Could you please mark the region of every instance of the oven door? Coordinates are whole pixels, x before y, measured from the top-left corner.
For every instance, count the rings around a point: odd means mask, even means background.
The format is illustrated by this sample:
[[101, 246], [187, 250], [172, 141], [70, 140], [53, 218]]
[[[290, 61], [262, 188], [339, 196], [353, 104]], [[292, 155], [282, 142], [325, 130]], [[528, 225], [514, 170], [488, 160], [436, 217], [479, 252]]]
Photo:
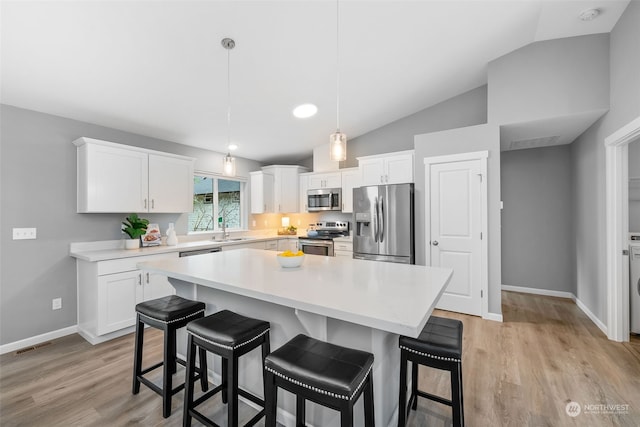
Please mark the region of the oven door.
[[313, 240], [299, 240], [299, 247], [305, 254], [327, 256], [334, 256], [334, 248], [333, 241]]

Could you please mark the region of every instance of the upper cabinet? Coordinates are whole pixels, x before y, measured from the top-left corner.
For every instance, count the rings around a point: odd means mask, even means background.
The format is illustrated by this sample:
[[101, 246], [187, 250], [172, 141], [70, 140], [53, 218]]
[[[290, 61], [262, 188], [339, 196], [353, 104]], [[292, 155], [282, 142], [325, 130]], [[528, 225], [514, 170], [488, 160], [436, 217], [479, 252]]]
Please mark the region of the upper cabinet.
[[250, 172], [251, 188], [251, 214], [274, 213], [294, 213], [299, 211], [300, 207], [300, 203], [299, 174], [308, 170], [300, 166], [278, 165], [263, 167], [261, 171]]
[[193, 206], [193, 175], [195, 159], [151, 150], [82, 137], [73, 142], [77, 147], [77, 213], [125, 213], [129, 212], [176, 213], [192, 212]]
[[299, 174], [308, 170], [300, 166], [278, 165], [262, 167], [263, 172], [273, 175], [274, 179], [273, 204], [273, 212], [278, 213], [294, 213], [299, 211]]
[[359, 168], [350, 168], [341, 170], [342, 194], [342, 213], [353, 213], [353, 189], [360, 186], [361, 176]]
[[337, 172], [321, 173], [314, 173], [309, 175], [308, 188], [309, 189], [336, 188], [340, 188], [342, 184], [341, 178], [341, 174], [338, 170]]
[[251, 206], [251, 213], [254, 214], [273, 213], [273, 203], [274, 199], [273, 195], [274, 191], [274, 175], [261, 171], [257, 171], [253, 172], [250, 172]]
[[414, 154], [413, 150], [391, 153], [379, 155], [362, 157], [357, 158], [361, 174], [361, 186], [371, 185], [410, 183], [414, 181]]

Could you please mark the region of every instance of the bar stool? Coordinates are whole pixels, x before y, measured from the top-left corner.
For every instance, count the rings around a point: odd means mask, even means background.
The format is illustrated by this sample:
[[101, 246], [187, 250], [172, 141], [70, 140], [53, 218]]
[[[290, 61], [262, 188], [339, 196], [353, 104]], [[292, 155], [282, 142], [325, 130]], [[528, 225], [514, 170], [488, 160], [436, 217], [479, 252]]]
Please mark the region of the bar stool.
[[[462, 341], [463, 325], [461, 321], [454, 319], [431, 316], [418, 338], [411, 338], [404, 336], [399, 337], [399, 346], [401, 350], [401, 360], [399, 398], [399, 408], [398, 427], [405, 427], [410, 409], [417, 410], [417, 396], [426, 398], [452, 407], [453, 417], [453, 426], [458, 427], [464, 427], [463, 387], [461, 362], [462, 356]], [[426, 366], [449, 371], [451, 378], [451, 400], [418, 390], [418, 365]], [[407, 385], [407, 369], [408, 361], [412, 361], [412, 389], [408, 404], [405, 408]]]
[[371, 375], [374, 358], [373, 354], [328, 343], [300, 334], [266, 357], [264, 364], [266, 372], [265, 379], [266, 427], [276, 427], [277, 388], [280, 387], [296, 395], [296, 426], [305, 426], [305, 400], [309, 400], [321, 405], [340, 411], [341, 415], [341, 427], [353, 426], [353, 407], [359, 396], [364, 392], [365, 427], [374, 427], [373, 381]]
[[[226, 310], [216, 313], [194, 321], [187, 326], [188, 342], [186, 374], [186, 383], [183, 418], [183, 426], [190, 426], [192, 417], [204, 424], [210, 426], [217, 426], [214, 422], [195, 409], [196, 407], [220, 391], [222, 391], [222, 402], [227, 404], [228, 418], [228, 426], [238, 427], [238, 395], [242, 396], [263, 407], [245, 426], [252, 426], [264, 416], [264, 400], [240, 388], [238, 384], [238, 359], [243, 355], [260, 346], [262, 347], [262, 361], [270, 351], [269, 337], [270, 323], [265, 321], [254, 319]], [[195, 358], [196, 349], [213, 353], [222, 357], [222, 384], [209, 391], [194, 401], [193, 384], [192, 378], [194, 374]]]
[[[144, 384], [163, 398], [163, 417], [168, 418], [171, 413], [171, 396], [184, 388], [184, 384], [172, 388], [172, 376], [176, 371], [177, 363], [185, 365], [184, 361], [177, 359], [176, 354], [176, 333], [178, 329], [187, 325], [191, 320], [204, 317], [206, 303], [189, 300], [175, 295], [143, 302], [136, 305], [136, 324], [132, 394], [138, 394], [140, 389], [140, 383]], [[143, 370], [142, 366], [144, 328], [145, 324], [164, 331], [164, 360]], [[202, 391], [208, 390], [206, 354], [203, 350], [200, 354], [200, 365], [196, 379], [200, 379]], [[163, 366], [163, 382], [161, 388], [143, 376], [161, 366]]]

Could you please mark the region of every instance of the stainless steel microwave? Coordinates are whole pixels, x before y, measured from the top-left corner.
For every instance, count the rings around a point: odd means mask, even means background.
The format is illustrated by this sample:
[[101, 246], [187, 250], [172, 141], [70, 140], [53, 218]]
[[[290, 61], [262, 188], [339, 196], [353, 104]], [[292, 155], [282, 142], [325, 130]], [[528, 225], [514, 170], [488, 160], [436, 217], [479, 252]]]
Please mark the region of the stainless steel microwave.
[[331, 189], [318, 189], [308, 190], [307, 195], [307, 209], [309, 212], [332, 211], [342, 211], [341, 192], [341, 188], [333, 188]]

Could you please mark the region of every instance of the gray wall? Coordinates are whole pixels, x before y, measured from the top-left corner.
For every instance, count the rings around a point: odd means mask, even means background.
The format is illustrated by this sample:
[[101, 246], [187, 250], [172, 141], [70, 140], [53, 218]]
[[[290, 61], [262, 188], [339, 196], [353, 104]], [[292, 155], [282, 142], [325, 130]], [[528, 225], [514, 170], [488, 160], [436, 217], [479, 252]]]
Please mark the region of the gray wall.
[[425, 175], [424, 158], [428, 157], [479, 151], [489, 151], [489, 157], [487, 162], [488, 204], [488, 216], [489, 282], [488, 287], [489, 313], [501, 314], [501, 259], [500, 216], [500, 136], [498, 127], [491, 125], [479, 125], [420, 135], [415, 136], [415, 177], [416, 263], [425, 264]]
[[607, 312], [605, 206], [605, 158], [604, 139], [608, 136], [640, 115], [640, 34], [640, 2], [631, 1], [610, 35], [610, 111], [593, 125], [571, 145], [573, 170], [574, 222], [576, 265], [577, 296], [596, 317], [606, 324], [607, 320]]
[[533, 43], [490, 62], [488, 68], [488, 117], [489, 123], [506, 124], [526, 122], [548, 118], [567, 116], [588, 111], [605, 109], [609, 108], [609, 88], [607, 83], [609, 77], [608, 34], [598, 34], [586, 36], [558, 39]]
[[414, 135], [487, 123], [487, 86], [484, 85], [423, 110], [388, 124], [368, 133], [348, 141], [347, 153], [349, 158], [340, 164], [341, 168], [358, 166], [357, 157], [396, 151], [409, 150], [414, 149]]
[[502, 213], [502, 284], [568, 292], [575, 294], [573, 227], [571, 168], [571, 148], [568, 144], [560, 146], [501, 152], [501, 193], [504, 206]]
[[[76, 214], [76, 147], [70, 142], [83, 136], [190, 156], [198, 158], [196, 169], [219, 171], [222, 160], [221, 154], [32, 111], [2, 105], [0, 111], [2, 123], [0, 137], [1, 144], [0, 275], [0, 345], [76, 325], [76, 283], [75, 260], [68, 255], [70, 242], [121, 239], [119, 225], [125, 214]], [[12, 240], [12, 227], [37, 227], [37, 240]], [[169, 222], [178, 222], [179, 214], [144, 214], [152, 222], [159, 223], [163, 230]], [[238, 174], [246, 176], [249, 170], [259, 169], [259, 163], [238, 158], [237, 163]], [[63, 297], [63, 308], [56, 311], [51, 311], [51, 299]], [[177, 231], [182, 235], [187, 229]]]
[[[640, 232], [640, 181], [635, 186], [635, 190], [631, 191], [629, 205], [629, 230], [633, 232]], [[640, 178], [640, 141], [636, 140], [629, 145], [629, 176], [631, 177]]]

